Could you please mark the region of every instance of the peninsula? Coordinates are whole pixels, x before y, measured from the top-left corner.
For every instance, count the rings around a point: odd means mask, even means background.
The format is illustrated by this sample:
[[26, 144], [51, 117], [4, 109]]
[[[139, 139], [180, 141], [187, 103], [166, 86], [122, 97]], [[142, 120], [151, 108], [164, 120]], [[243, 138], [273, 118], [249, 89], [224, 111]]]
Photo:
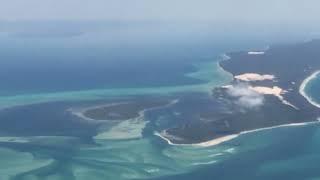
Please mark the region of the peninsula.
[[226, 110], [222, 112], [202, 112], [198, 121], [195, 121], [172, 128], [165, 129], [158, 135], [173, 144], [183, 144], [214, 145], [231, 139], [242, 133], [256, 130], [281, 126], [304, 124], [310, 122], [317, 122], [320, 115], [320, 109], [312, 104], [300, 93], [301, 86], [304, 80], [320, 69], [320, 40], [314, 40], [306, 43], [287, 45], [281, 45], [273, 46], [265, 51], [245, 51], [228, 53], [229, 59], [220, 61], [220, 67], [234, 75], [233, 81], [228, 85], [214, 89], [212, 94], [215, 100], [224, 104]]

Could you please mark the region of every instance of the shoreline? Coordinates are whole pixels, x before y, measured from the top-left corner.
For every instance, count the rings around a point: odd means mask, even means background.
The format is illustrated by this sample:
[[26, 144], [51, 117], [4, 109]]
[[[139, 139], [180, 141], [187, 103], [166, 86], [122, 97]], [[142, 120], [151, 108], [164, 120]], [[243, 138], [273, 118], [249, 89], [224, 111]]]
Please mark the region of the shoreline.
[[99, 108], [109, 107], [119, 105], [132, 103], [129, 101], [115, 103], [112, 103], [100, 105], [92, 106], [81, 108], [76, 109], [72, 108], [67, 109], [67, 112], [69, 112], [73, 115], [78, 117], [84, 120], [90, 121], [103, 122], [120, 122], [126, 120], [138, 118], [145, 115], [144, 114], [145, 112], [159, 108], [163, 108], [171, 106], [175, 104], [179, 103], [179, 99], [173, 99], [169, 101], [168, 102], [168, 103], [161, 106], [157, 106], [143, 109], [139, 111], [138, 112], [138, 116], [127, 119], [116, 120], [104, 119], [95, 119], [85, 116], [84, 114], [86, 111], [94, 109]]
[[[314, 121], [298, 123], [293, 123], [274, 126], [269, 127], [261, 128], [245, 131], [243, 131], [237, 134], [233, 134], [216, 138], [212, 140], [207, 141], [198, 143], [182, 144], [178, 144], [171, 142], [169, 138], [166, 137], [162, 134], [158, 132], [155, 132], [154, 135], [159, 137], [164, 140], [170, 145], [181, 146], [190, 146], [205, 147], [209, 147], [221, 144], [222, 143], [229, 141], [238, 137], [244, 134], [245, 134], [267, 130], [278, 128], [287, 127], [300, 126], [304, 126], [312, 124], [320, 123], [320, 118], [319, 118]], [[304, 80], [300, 86], [299, 89], [300, 94], [307, 99], [309, 103], [319, 108], [320, 108], [320, 104], [316, 103], [311, 97], [307, 96], [304, 90], [308, 82], [317, 77], [318, 74], [320, 74], [320, 70], [318, 70], [313, 73]], [[233, 78], [233, 80], [235, 79], [235, 75], [233, 73], [226, 70], [221, 66], [221, 62], [233, 59], [226, 53], [220, 56], [223, 57], [218, 62], [218, 66], [224, 71], [230, 74]], [[283, 99], [283, 96], [279, 95], [281, 97], [277, 96], [282, 102], [283, 103], [297, 109], [295, 106]]]
[[280, 125], [263, 128], [254, 129], [254, 130], [243, 131], [237, 134], [232, 134], [213, 139], [213, 140], [206, 141], [198, 143], [182, 144], [177, 144], [170, 141], [170, 139], [169, 139], [158, 132], [154, 132], [154, 135], [160, 137], [161, 139], [166, 141], [169, 145], [178, 146], [185, 146], [204, 147], [210, 147], [218, 145], [229, 141], [237, 138], [241, 136], [241, 135], [258, 132], [266, 130], [281, 128], [286, 127], [305, 126], [309, 125], [314, 124], [320, 123], [320, 119], [318, 119], [315, 121], [306, 122], [300, 123], [293, 123]]
[[[113, 120], [113, 122], [119, 123], [106, 130], [103, 129], [103, 125], [99, 127], [101, 131], [97, 133], [93, 138], [95, 140], [109, 139], [110, 140], [119, 140], [140, 138], [144, 136], [143, 135], [142, 132], [145, 127], [150, 121], [145, 119], [145, 114], [146, 112], [160, 108], [165, 108], [173, 105], [177, 103], [179, 103], [179, 99], [173, 99], [166, 104], [161, 106], [157, 106], [144, 109], [138, 112], [139, 116], [127, 119], [119, 120]], [[135, 125], [134, 129], [133, 130], [131, 124]], [[106, 121], [104, 120], [95, 120], [98, 121]]]
[[306, 94], [305, 89], [308, 83], [312, 80], [318, 77], [317, 76], [319, 73], [320, 75], [320, 70], [313, 72], [312, 74], [305, 79], [303, 81], [299, 88], [299, 93], [311, 104], [318, 108], [320, 108], [320, 104], [314, 101], [311, 97]]
[[[131, 102], [120, 102], [118, 103], [111, 103], [107, 104], [99, 105], [88, 107], [80, 108], [76, 109], [72, 108], [67, 109], [66, 111], [71, 113], [71, 114], [80, 118], [84, 120], [91, 121], [95, 121], [99, 122], [99, 121], [103, 122], [104, 121], [108, 121], [106, 120], [108, 119], [103, 120], [99, 120], [88, 117], [84, 115], [85, 112], [92, 109], [108, 107], [124, 104], [127, 104]], [[117, 121], [119, 120], [107, 120], [109, 121]]]

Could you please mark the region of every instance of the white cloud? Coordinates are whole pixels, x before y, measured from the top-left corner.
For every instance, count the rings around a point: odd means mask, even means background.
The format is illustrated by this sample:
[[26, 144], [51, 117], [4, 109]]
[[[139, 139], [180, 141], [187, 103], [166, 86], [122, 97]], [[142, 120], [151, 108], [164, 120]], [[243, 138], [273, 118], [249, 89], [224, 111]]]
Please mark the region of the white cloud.
[[235, 103], [241, 107], [248, 109], [251, 109], [258, 108], [264, 104], [264, 96], [250, 89], [248, 85], [242, 83], [228, 87], [227, 93], [231, 96], [236, 98], [236, 102]]

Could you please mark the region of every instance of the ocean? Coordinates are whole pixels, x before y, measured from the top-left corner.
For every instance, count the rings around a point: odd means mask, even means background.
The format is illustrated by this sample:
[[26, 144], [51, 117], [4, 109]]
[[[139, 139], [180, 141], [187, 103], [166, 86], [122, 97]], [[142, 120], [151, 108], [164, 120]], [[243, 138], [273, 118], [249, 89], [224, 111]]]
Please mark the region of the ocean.
[[[150, 25], [112, 25], [108, 24], [92, 29], [81, 28], [77, 25], [67, 30], [53, 33], [43, 30], [34, 32], [35, 25], [31, 26], [32, 31], [8, 33], [4, 32], [0, 33], [0, 78], [1, 82], [0, 89], [0, 180], [61, 180], [144, 179], [315, 179], [320, 177], [317, 165], [320, 158], [318, 154], [320, 145], [317, 140], [320, 135], [320, 130], [317, 124], [278, 128], [245, 134], [235, 139], [214, 147], [172, 146], [154, 134], [165, 128], [174, 126], [194, 116], [193, 112], [199, 109], [209, 107], [216, 111], [219, 106], [210, 100], [210, 92], [212, 88], [226, 84], [231, 81], [231, 75], [220, 68], [217, 63], [225, 52], [250, 49], [264, 48], [271, 43], [276, 43], [277, 36], [267, 35], [257, 36], [249, 41], [240, 33], [232, 32], [232, 39], [227, 39], [230, 34], [215, 34], [209, 27], [189, 30], [185, 27]], [[99, 104], [106, 104], [121, 99], [128, 100], [138, 97], [159, 97], [171, 100], [172, 104], [147, 111], [142, 118], [129, 119], [119, 123], [102, 123], [109, 128], [100, 130], [101, 122], [89, 121], [80, 118], [73, 113], [78, 109]], [[318, 97], [315, 87], [310, 87], [311, 97]]]
[[301, 90], [303, 95], [307, 98], [309, 102], [316, 106], [320, 107], [319, 102], [320, 102], [320, 98], [318, 94], [318, 93], [320, 89], [319, 76], [320, 78], [319, 71], [317, 71], [312, 74], [305, 80], [303, 88]]

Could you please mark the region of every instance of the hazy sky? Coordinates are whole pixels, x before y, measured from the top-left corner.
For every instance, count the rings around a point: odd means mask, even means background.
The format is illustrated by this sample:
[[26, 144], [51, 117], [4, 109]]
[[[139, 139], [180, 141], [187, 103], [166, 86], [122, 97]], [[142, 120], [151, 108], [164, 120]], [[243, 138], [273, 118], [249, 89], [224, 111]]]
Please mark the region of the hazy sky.
[[288, 23], [317, 22], [320, 18], [320, 13], [319, 9], [320, 5], [320, 0], [218, 0], [127, 0], [0, 0], [0, 20], [92, 20], [149, 20], [172, 21], [223, 21], [246, 22], [256, 23], [261, 22], [267, 23], [270, 22], [284, 22]]

